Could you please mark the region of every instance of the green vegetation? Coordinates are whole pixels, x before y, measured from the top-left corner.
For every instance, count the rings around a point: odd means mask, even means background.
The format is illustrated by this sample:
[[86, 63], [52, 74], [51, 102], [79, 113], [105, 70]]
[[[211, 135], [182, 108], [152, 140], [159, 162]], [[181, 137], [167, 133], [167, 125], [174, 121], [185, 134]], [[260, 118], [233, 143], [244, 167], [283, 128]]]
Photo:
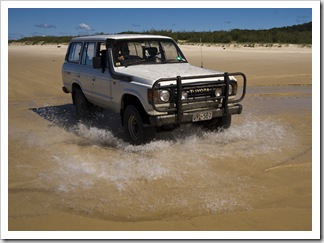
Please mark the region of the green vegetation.
[[[200, 40], [204, 43], [271, 43], [294, 44], [312, 44], [312, 23], [310, 22], [305, 24], [290, 26], [292, 27], [275, 28], [267, 30], [245, 30], [235, 29], [228, 31], [220, 31], [198, 32], [193, 31], [191, 32], [176, 32], [165, 30], [153, 30], [141, 33], [150, 34], [156, 34], [169, 36], [178, 41], [182, 41], [187, 42], [196, 43], [200, 42]], [[126, 33], [137, 33], [135, 32], [123, 32]]]
[[[206, 31], [202, 32], [190, 31], [175, 32], [171, 30], [154, 30], [139, 32], [128, 31], [121, 33], [146, 34], [152, 34], [169, 36], [178, 42], [193, 43], [199, 43], [199, 42], [212, 44], [215, 43], [222, 43], [226, 44], [233, 43], [242, 43], [251, 45], [251, 43], [269, 43], [292, 44], [312, 44], [312, 22], [303, 24], [279, 28], [274, 28], [266, 30], [257, 30], [235, 29], [228, 31]], [[73, 36], [59, 36], [61, 37], [52, 36], [42, 37], [38, 36], [36, 37], [28, 37], [17, 40], [9, 40], [9, 44], [15, 42], [30, 44], [59, 44], [68, 43]], [[105, 33], [96, 33], [100, 35]]]
[[69, 41], [75, 36], [35, 36], [31, 37], [27, 37], [17, 40], [8, 40], [9, 44], [14, 43], [23, 43], [27, 45], [33, 45], [56, 44], [60, 44], [69, 43]]

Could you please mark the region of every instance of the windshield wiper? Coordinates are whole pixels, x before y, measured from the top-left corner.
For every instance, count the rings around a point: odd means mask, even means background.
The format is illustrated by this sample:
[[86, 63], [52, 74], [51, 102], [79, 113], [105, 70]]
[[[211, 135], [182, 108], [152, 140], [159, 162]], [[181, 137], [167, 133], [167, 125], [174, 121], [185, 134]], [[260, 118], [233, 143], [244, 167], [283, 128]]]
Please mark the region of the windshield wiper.
[[124, 66], [126, 67], [136, 64], [141, 63], [145, 61], [144, 59], [139, 59], [141, 60], [130, 61], [126, 61], [127, 63], [126, 62]]
[[180, 60], [169, 60], [164, 63], [179, 63], [188, 62], [184, 59]]

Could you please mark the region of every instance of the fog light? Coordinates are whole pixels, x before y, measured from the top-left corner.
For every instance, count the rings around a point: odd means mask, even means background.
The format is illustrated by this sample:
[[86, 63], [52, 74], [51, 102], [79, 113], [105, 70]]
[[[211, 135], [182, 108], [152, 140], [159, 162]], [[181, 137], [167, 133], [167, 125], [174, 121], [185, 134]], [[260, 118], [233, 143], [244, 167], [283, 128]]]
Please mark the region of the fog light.
[[222, 95], [222, 88], [216, 88], [215, 91], [215, 96], [218, 97]]
[[170, 98], [170, 94], [168, 90], [160, 90], [159, 93], [159, 99], [163, 102], [168, 102]]

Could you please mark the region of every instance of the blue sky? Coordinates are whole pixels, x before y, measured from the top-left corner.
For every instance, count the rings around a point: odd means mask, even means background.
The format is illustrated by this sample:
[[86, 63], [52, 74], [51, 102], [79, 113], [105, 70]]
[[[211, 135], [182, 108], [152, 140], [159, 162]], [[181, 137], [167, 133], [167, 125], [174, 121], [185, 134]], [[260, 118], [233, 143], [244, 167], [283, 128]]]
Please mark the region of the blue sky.
[[266, 29], [300, 24], [312, 21], [312, 8], [81, 8], [77, 9], [69, 8], [8, 8], [8, 39], [17, 39], [28, 36], [69, 35], [85, 35], [94, 34], [99, 32], [110, 33], [118, 33], [124, 31], [144, 31], [152, 29], [160, 30], [165, 29], [176, 31], [206, 31], [240, 29]]

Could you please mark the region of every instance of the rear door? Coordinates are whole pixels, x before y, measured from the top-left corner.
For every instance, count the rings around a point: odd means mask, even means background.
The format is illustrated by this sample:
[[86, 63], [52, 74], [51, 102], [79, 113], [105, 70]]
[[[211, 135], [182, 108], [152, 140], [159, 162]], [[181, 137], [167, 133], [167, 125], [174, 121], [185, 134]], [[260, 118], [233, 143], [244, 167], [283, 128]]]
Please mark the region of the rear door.
[[111, 79], [108, 71], [106, 68], [98, 69], [93, 69], [93, 57], [97, 56], [98, 57], [100, 56], [104, 65], [107, 66], [106, 53], [106, 48], [105, 43], [88, 42], [85, 43], [82, 55], [81, 63], [86, 71], [83, 78], [87, 79], [90, 84], [91, 88], [91, 94], [89, 98], [90, 101], [95, 104], [102, 107], [109, 108], [111, 100]]
[[90, 83], [89, 81], [85, 81], [81, 80], [83, 79], [81, 74], [85, 72], [81, 70], [84, 68], [80, 66], [81, 56], [83, 44], [82, 42], [73, 42], [69, 45], [69, 49], [67, 54], [66, 59], [62, 68], [62, 76], [64, 84], [64, 86], [70, 89], [72, 89], [72, 85], [73, 83], [77, 83], [81, 86], [82, 90], [85, 94], [90, 94], [91, 92], [91, 88]]

